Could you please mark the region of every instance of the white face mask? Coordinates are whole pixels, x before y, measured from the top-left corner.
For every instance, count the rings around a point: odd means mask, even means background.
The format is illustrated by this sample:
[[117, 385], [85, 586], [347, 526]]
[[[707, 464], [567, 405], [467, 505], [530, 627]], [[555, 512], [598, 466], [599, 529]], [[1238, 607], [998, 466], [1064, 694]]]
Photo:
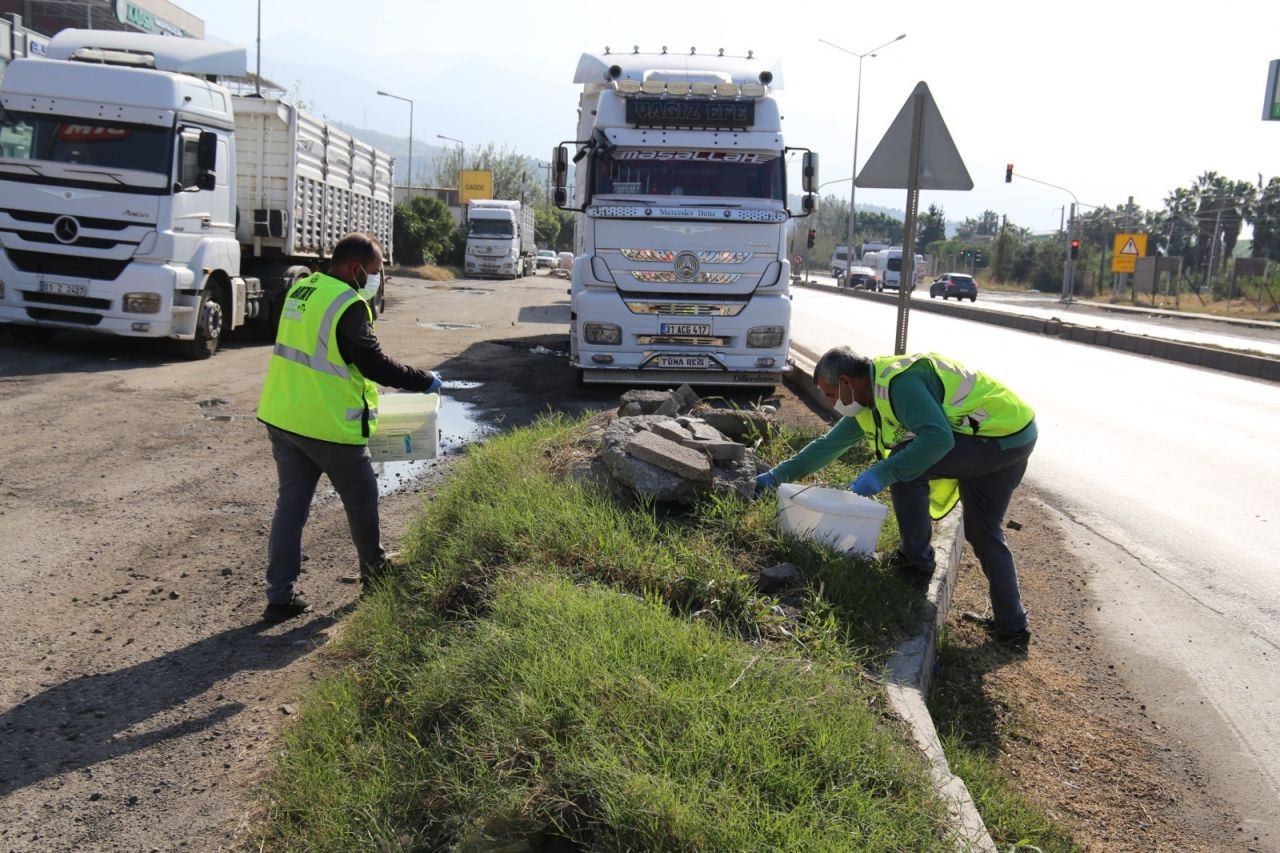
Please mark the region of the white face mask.
[[843, 403], [839, 395], [839, 387], [837, 387], [838, 394], [833, 406], [838, 413], [845, 417], [855, 417], [865, 409], [865, 407], [853, 400], [851, 390], [851, 403]]
[[362, 289], [372, 294], [376, 294], [379, 290], [381, 285], [381, 273], [367, 274], [365, 283]]
[[834, 409], [840, 414], [845, 417], [855, 417], [866, 408], [855, 401], [847, 404], [837, 400], [834, 404]]

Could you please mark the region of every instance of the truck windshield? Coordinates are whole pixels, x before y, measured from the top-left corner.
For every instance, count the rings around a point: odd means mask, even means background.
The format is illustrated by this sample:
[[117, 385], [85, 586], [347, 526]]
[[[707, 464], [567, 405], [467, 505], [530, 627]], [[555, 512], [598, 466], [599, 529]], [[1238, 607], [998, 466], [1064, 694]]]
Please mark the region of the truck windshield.
[[617, 149], [595, 156], [593, 194], [680, 196], [782, 200], [785, 192], [783, 162], [776, 152], [753, 152], [714, 150], [641, 149]]
[[491, 219], [472, 219], [469, 226], [469, 236], [491, 238], [511, 238], [513, 234], [513, 226], [511, 220]]
[[171, 129], [159, 127], [107, 122], [101, 120], [41, 115], [4, 110], [0, 115], [0, 145], [6, 158], [41, 161], [151, 172], [167, 175], [170, 169]]

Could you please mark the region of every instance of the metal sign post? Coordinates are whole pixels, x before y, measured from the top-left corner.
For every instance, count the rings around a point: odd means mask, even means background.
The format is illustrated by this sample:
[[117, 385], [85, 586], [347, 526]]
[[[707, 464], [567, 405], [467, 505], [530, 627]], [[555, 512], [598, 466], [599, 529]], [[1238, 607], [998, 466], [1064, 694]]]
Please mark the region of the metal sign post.
[[920, 177], [920, 159], [925, 95], [918, 92], [911, 97], [914, 102], [911, 143], [907, 179], [907, 196], [899, 287], [895, 342], [895, 355], [901, 355], [907, 353], [907, 338], [910, 303], [915, 285], [916, 264], [914, 260]]
[[908, 190], [901, 260], [895, 344], [895, 354], [906, 354], [909, 310], [916, 277], [915, 247], [920, 189], [971, 190], [973, 183], [927, 85], [919, 82], [855, 181], [856, 186], [862, 188], [895, 188]]

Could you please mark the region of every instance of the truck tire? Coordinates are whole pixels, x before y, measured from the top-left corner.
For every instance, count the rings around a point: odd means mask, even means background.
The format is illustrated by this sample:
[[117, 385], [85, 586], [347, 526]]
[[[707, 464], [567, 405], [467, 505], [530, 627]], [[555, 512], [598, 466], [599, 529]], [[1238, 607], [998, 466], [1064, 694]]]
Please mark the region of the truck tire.
[[224, 330], [224, 308], [215, 291], [216, 286], [203, 288], [200, 294], [194, 339], [187, 341], [179, 341], [179, 350], [185, 357], [195, 360], [202, 360], [210, 357], [216, 352]]

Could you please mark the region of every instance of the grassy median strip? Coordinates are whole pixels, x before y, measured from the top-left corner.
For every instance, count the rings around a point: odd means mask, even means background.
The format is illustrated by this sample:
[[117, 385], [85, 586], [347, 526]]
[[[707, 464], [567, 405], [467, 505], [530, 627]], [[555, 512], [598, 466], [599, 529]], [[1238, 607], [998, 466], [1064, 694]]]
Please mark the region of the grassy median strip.
[[[314, 689], [289, 733], [279, 768], [271, 781], [261, 840], [271, 849], [413, 848], [536, 849], [549, 842], [601, 849], [925, 849], [938, 846], [944, 813], [919, 758], [870, 677], [909, 627], [917, 598], [886, 568], [778, 536], [775, 502], [708, 499], [688, 513], [665, 515], [646, 505], [628, 505], [558, 473], [585, 429], [582, 423], [550, 419], [472, 450], [428, 505], [405, 544], [407, 571], [362, 601], [336, 651], [347, 665]], [[783, 604], [756, 591], [754, 571], [785, 559], [797, 563], [807, 588]], [[845, 482], [865, 460], [854, 455], [825, 473], [830, 482]], [[768, 452], [787, 454], [784, 441]]]

